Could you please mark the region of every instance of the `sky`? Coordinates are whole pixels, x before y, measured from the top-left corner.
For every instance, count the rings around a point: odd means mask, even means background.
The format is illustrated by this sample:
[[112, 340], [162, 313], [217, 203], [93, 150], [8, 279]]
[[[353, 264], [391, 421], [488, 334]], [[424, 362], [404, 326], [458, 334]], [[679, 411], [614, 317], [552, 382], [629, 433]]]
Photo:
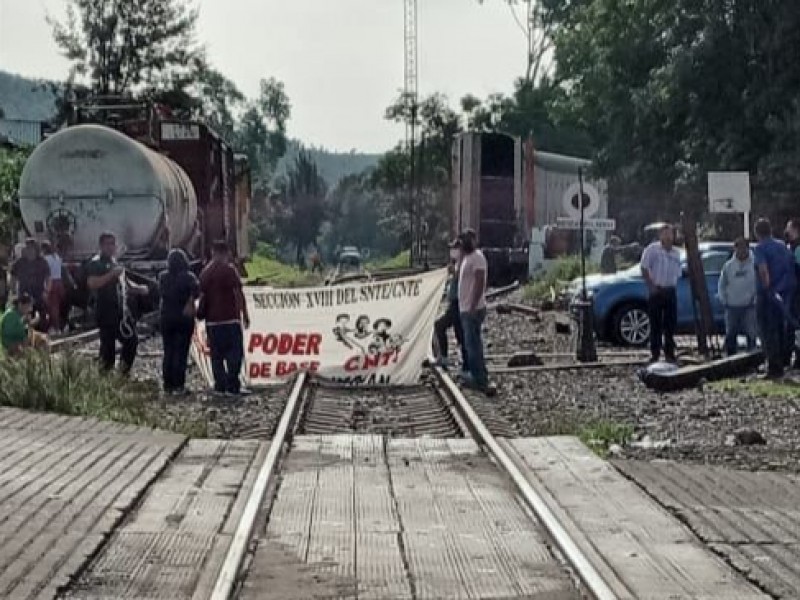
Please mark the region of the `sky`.
[[[257, 95], [260, 79], [273, 76], [284, 82], [293, 107], [288, 134], [309, 144], [345, 151], [383, 152], [404, 136], [404, 127], [383, 120], [384, 109], [396, 98], [403, 86], [403, 0], [199, 0], [198, 40], [206, 44], [211, 62], [250, 96]], [[525, 41], [504, 0], [488, 0], [481, 6], [477, 0], [419, 0], [419, 94], [446, 93], [454, 106], [466, 92], [482, 97], [497, 92], [510, 92], [525, 66]], [[46, 15], [63, 16], [66, 0], [0, 0], [0, 69], [26, 76], [59, 79], [65, 78], [69, 67], [53, 42]]]

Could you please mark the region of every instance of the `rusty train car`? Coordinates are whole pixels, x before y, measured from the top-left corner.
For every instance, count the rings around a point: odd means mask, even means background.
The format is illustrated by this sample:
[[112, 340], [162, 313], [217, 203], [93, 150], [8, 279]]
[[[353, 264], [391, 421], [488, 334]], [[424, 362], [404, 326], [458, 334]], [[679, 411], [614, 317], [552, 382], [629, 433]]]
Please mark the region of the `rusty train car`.
[[212, 242], [221, 239], [228, 241], [240, 266], [249, 255], [250, 172], [246, 157], [235, 154], [232, 147], [204, 123], [174, 118], [168, 109], [154, 105], [96, 101], [78, 108], [68, 125], [37, 146], [24, 167], [19, 190], [19, 205], [26, 234], [41, 240], [48, 239], [60, 246], [66, 264], [80, 277], [80, 267], [96, 253], [100, 233], [108, 230], [117, 236], [121, 261], [135, 278], [153, 284], [158, 273], [166, 268], [166, 256], [170, 247], [184, 248], [197, 268], [210, 254]]
[[[578, 173], [580, 167], [586, 174], [591, 168], [591, 161], [536, 150], [532, 141], [505, 134], [467, 132], [456, 136], [452, 149], [452, 179], [451, 236], [470, 227], [478, 234], [479, 242], [489, 264], [490, 285], [498, 285], [526, 279], [531, 271], [531, 244], [533, 231], [538, 230], [548, 238], [547, 246], [552, 258], [579, 250], [576, 232], [557, 230], [558, 217], [574, 217], [579, 214]], [[584, 202], [587, 217], [605, 217], [608, 211], [606, 181], [586, 177], [584, 184]], [[605, 237], [593, 236], [599, 245]]]

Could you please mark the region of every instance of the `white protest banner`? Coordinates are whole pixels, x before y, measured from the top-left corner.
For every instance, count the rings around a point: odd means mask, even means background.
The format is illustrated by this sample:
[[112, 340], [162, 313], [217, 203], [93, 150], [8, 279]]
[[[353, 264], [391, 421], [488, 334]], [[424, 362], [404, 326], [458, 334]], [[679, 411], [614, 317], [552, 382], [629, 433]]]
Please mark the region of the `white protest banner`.
[[[423, 363], [429, 354], [434, 322], [438, 313], [447, 272], [443, 269], [414, 276], [385, 281], [326, 287], [295, 289], [278, 289], [262, 287], [247, 287], [244, 291], [252, 326], [244, 334], [245, 363], [241, 378], [246, 385], [258, 386], [284, 383], [299, 371], [307, 371], [333, 382], [352, 386], [397, 385], [413, 385], [419, 382]], [[204, 323], [197, 323], [192, 346], [192, 356], [209, 384], [213, 386], [213, 376]]]

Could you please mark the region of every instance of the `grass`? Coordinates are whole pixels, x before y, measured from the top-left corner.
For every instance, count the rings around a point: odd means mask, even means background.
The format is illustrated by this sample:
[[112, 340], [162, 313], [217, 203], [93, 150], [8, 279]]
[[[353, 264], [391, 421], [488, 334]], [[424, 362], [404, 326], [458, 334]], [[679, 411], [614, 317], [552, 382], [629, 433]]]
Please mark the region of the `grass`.
[[371, 271], [380, 270], [402, 269], [409, 268], [410, 251], [404, 251], [393, 257], [380, 259], [378, 259], [367, 263], [367, 269]]
[[610, 447], [615, 444], [623, 446], [633, 438], [634, 430], [633, 425], [618, 423], [604, 419], [585, 421], [563, 415], [542, 423], [537, 429], [537, 434], [541, 436], [576, 436], [595, 453], [602, 458], [606, 458]]
[[[571, 256], [557, 260], [555, 265], [539, 278], [525, 286], [523, 293], [526, 299], [539, 302], [553, 300], [567, 287], [570, 282], [581, 275], [581, 261], [579, 256]], [[586, 274], [596, 273], [598, 269], [593, 263], [586, 262]]]
[[157, 391], [150, 385], [131, 382], [113, 374], [101, 374], [91, 360], [72, 354], [51, 355], [37, 351], [29, 351], [17, 359], [0, 358], [0, 406], [55, 413], [68, 416], [90, 417], [132, 425], [165, 429], [195, 437], [206, 437], [207, 431], [205, 422], [174, 420], [168, 424], [154, 417], [147, 411], [147, 398], [152, 398]]
[[745, 394], [755, 397], [767, 398], [785, 400], [800, 400], [800, 385], [791, 381], [773, 381], [728, 379], [707, 384], [709, 388], [722, 393]]
[[632, 439], [634, 432], [633, 426], [626, 424], [622, 424], [609, 421], [599, 421], [587, 424], [581, 427], [577, 433], [582, 442], [585, 444], [597, 454], [603, 458], [607, 457], [609, 448], [615, 444], [623, 446]]
[[313, 274], [309, 271], [304, 272], [295, 267], [282, 263], [275, 259], [264, 256], [255, 255], [246, 265], [248, 275], [247, 283], [253, 285], [266, 285], [283, 288], [311, 286], [320, 285], [323, 281], [323, 276], [317, 273]]

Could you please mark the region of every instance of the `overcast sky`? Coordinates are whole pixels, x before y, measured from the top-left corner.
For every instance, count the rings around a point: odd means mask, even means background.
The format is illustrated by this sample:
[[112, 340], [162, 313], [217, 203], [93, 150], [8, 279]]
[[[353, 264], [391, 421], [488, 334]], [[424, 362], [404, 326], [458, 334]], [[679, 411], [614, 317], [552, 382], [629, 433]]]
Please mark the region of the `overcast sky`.
[[[202, 0], [198, 35], [207, 46], [212, 63], [249, 95], [257, 94], [259, 78], [274, 76], [285, 83], [293, 108], [289, 134], [307, 143], [343, 150], [384, 151], [404, 135], [403, 127], [383, 121], [383, 111], [403, 87], [403, 0]], [[447, 94], [453, 104], [467, 92], [483, 97], [491, 93], [511, 91], [514, 79], [524, 71], [525, 41], [503, 0], [489, 0], [481, 7], [476, 0], [419, 0], [420, 93], [439, 91]], [[53, 42], [45, 15], [63, 16], [65, 0], [0, 0], [0, 69], [32, 77], [65, 78], [68, 68]]]

